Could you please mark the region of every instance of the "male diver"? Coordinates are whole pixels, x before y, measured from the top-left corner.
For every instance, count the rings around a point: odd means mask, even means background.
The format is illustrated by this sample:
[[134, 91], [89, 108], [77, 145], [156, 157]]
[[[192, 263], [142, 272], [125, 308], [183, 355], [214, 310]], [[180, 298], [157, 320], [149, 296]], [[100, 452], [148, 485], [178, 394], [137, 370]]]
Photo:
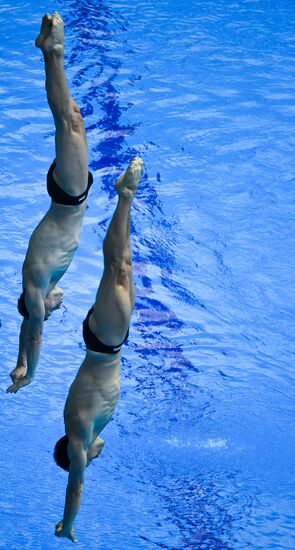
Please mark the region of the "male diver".
[[130, 209], [142, 171], [142, 162], [140, 158], [134, 158], [124, 174], [119, 178], [115, 186], [118, 196], [118, 202], [103, 244], [104, 269], [94, 305], [89, 311], [83, 323], [83, 335], [86, 346], [86, 355], [70, 388], [64, 410], [65, 435], [56, 443], [54, 457], [58, 465], [69, 472], [63, 519], [56, 525], [55, 532], [56, 536], [69, 538], [72, 542], [77, 542], [73, 530], [73, 524], [79, 509], [82, 493], [85, 469], [91, 460], [98, 457], [105, 442], [98, 436], [112, 416], [119, 395], [120, 381], [121, 347], [128, 337], [128, 329], [135, 298], [130, 249]]
[[49, 209], [32, 234], [22, 269], [23, 283], [23, 291], [18, 301], [18, 310], [23, 317], [19, 340], [19, 350], [16, 368], [10, 374], [13, 384], [8, 387], [7, 392], [15, 393], [21, 388], [31, 383], [34, 377], [40, 354], [44, 320], [48, 319], [52, 311], [58, 308], [62, 301], [63, 291], [55, 286], [70, 265], [79, 243], [81, 225], [85, 212], [87, 195], [93, 180], [92, 176], [88, 171], [88, 150], [82, 117], [78, 107], [70, 96], [64, 72], [64, 26], [61, 18], [56, 11], [51, 17], [48, 13], [43, 17], [40, 32], [35, 42], [36, 46], [42, 50], [45, 64], [47, 100], [53, 115], [56, 130], [55, 137], [56, 159], [50, 167], [47, 177], [47, 189], [52, 201]]

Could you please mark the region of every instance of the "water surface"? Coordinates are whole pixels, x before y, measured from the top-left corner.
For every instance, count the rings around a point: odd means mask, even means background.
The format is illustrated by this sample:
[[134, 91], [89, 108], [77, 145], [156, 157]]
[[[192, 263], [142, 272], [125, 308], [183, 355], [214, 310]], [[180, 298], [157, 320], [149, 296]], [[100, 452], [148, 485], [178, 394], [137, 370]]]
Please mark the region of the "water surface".
[[[83, 504], [75, 525], [81, 548], [111, 550], [153, 550], [282, 549], [295, 547], [294, 518], [294, 268], [294, 138], [295, 122], [294, 5], [289, 1], [216, 1], [73, 1], [51, 3], [7, 0], [0, 6], [1, 38], [1, 230], [0, 255], [1, 266], [2, 456], [0, 471], [3, 489], [0, 501], [0, 548], [49, 550], [68, 544], [52, 536], [54, 524], [61, 519], [66, 477], [52, 462], [51, 450], [63, 431], [62, 412], [66, 394], [83, 356], [81, 324], [95, 294], [102, 268], [101, 244], [115, 205], [113, 182], [135, 153], [141, 155], [145, 164], [144, 177], [133, 208], [132, 238], [137, 300], [128, 346], [124, 349], [121, 398], [112, 421], [104, 431], [106, 446], [99, 461], [87, 471]], [[33, 45], [42, 13], [59, 9], [66, 23], [66, 71], [73, 95], [83, 111], [89, 144], [90, 165], [95, 177], [83, 226], [80, 248], [62, 283], [65, 293], [64, 306], [46, 326], [42, 357], [34, 384], [12, 397], [5, 394], [9, 372], [15, 364], [20, 320], [15, 308], [21, 285], [21, 267], [30, 234], [49, 205], [44, 178], [54, 154], [54, 132], [44, 90], [44, 69], [40, 53]]]

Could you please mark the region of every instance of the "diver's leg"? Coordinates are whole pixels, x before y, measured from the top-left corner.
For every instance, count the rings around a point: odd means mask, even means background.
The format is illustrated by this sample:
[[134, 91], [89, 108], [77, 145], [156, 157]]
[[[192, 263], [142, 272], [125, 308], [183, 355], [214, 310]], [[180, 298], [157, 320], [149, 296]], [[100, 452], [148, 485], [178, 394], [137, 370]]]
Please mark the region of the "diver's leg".
[[55, 140], [56, 146], [56, 166], [54, 172], [54, 177], [62, 189], [72, 195], [79, 195], [86, 189], [88, 177], [88, 152], [83, 120], [78, 107], [70, 95], [64, 71], [64, 30], [63, 21], [56, 11], [51, 17], [48, 13], [43, 17], [40, 32], [36, 40], [36, 46], [42, 50], [45, 64], [47, 99], [54, 118], [56, 130]]
[[104, 270], [101, 282], [97, 293], [93, 316], [89, 320], [91, 330], [104, 344], [116, 346], [123, 341], [127, 332], [134, 304], [135, 294], [132, 273], [132, 264], [130, 248], [130, 209], [142, 171], [142, 160], [136, 157], [130, 164], [123, 176], [117, 181], [116, 188], [118, 195], [118, 203], [106, 235], [103, 246], [104, 260]]

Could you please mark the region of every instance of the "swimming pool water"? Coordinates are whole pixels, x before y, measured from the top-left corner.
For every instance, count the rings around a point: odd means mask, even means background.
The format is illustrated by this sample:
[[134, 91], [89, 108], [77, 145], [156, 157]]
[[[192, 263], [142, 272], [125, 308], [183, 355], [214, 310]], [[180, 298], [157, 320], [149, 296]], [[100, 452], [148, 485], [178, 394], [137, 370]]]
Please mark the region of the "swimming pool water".
[[[80, 548], [110, 550], [286, 549], [295, 547], [294, 518], [294, 286], [295, 70], [294, 5], [288, 0], [221, 0], [98, 1], [92, 0], [44, 2], [7, 0], [0, 5], [1, 115], [1, 233], [0, 250], [1, 280], [1, 447], [0, 548], [48, 550], [71, 544], [53, 536], [54, 524], [62, 518], [66, 475], [55, 466], [51, 456], [54, 443], [63, 431], [62, 411], [68, 389], [83, 356], [81, 324], [95, 294], [102, 267], [101, 243], [114, 208], [113, 182], [135, 153], [141, 155], [145, 164], [144, 177], [133, 208], [132, 240], [137, 300], [128, 346], [124, 350], [121, 397], [112, 421], [102, 434], [107, 444], [98, 462], [87, 471], [82, 507], [75, 526]], [[46, 327], [42, 356], [34, 384], [14, 396], [5, 395], [9, 372], [15, 364], [20, 320], [15, 308], [21, 285], [21, 267], [30, 234], [49, 205], [44, 178], [54, 154], [53, 126], [45, 95], [43, 61], [33, 44], [43, 13], [58, 8], [66, 23], [66, 69], [71, 90], [84, 115], [95, 182], [91, 190], [79, 249], [61, 285], [65, 291], [64, 307], [53, 316]]]

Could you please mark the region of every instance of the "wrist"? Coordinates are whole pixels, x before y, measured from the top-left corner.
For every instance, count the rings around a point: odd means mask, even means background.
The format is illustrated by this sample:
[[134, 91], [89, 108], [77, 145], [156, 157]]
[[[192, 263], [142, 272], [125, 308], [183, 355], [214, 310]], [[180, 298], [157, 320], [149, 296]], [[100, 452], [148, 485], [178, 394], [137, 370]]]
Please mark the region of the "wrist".
[[63, 522], [62, 531], [67, 534], [70, 534], [73, 529], [73, 524], [71, 523], [67, 523]]

